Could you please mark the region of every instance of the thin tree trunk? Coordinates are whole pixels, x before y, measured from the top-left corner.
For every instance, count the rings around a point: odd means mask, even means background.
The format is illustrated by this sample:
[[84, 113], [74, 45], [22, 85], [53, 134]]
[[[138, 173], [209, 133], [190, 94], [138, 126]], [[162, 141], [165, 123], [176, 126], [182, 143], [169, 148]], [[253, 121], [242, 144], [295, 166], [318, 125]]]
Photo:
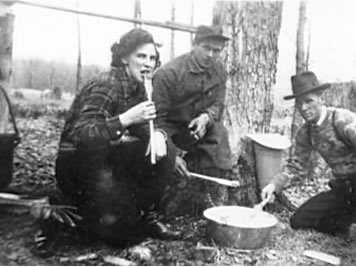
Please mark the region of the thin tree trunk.
[[[175, 40], [175, 32], [173, 29], [171, 32], [171, 50], [170, 55], [171, 59], [173, 59], [175, 55], [175, 46], [174, 48]], [[171, 22], [174, 23], [175, 19], [175, 0], [171, 0]]]
[[306, 70], [305, 45], [304, 38], [305, 40], [305, 27], [307, 19], [306, 14], [306, 2], [303, 0], [300, 3], [299, 12], [299, 16], [297, 32], [297, 36], [296, 40], [297, 44], [296, 59], [296, 73], [300, 73]]
[[[190, 24], [193, 25], [194, 25], [194, 0], [191, 0], [191, 11]], [[190, 34], [191, 40], [191, 44], [193, 44], [193, 37], [194, 37], [193, 33]]]
[[[11, 78], [12, 64], [12, 48], [13, 38], [14, 20], [14, 16], [11, 12], [10, 6], [4, 5], [0, 3], [0, 82], [2, 86], [6, 89], [9, 87]], [[2, 133], [6, 130], [8, 122], [8, 106], [4, 96], [0, 94], [0, 133]]]
[[[80, 16], [81, 15], [77, 14], [77, 25], [78, 43], [78, 53], [77, 66], [76, 85], [76, 94], [78, 94], [80, 90], [81, 82], [81, 71], [82, 67], [81, 56], [81, 33], [80, 20]], [[79, 0], [77, 0], [77, 7], [79, 10]]]
[[311, 24], [309, 20], [308, 25], [308, 39], [306, 55], [305, 64], [305, 70], [308, 71], [309, 69], [310, 53], [311, 37]]
[[[306, 2], [301, 0], [299, 10], [299, 16], [297, 32], [296, 44], [297, 48], [296, 55], [296, 73], [304, 72], [307, 68], [306, 66], [305, 49], [304, 39], [305, 37], [305, 26], [307, 18], [306, 17]], [[294, 140], [297, 132], [303, 122], [303, 120], [295, 105], [294, 109], [291, 130], [291, 140]], [[290, 156], [292, 155], [295, 148], [293, 144], [290, 149]]]

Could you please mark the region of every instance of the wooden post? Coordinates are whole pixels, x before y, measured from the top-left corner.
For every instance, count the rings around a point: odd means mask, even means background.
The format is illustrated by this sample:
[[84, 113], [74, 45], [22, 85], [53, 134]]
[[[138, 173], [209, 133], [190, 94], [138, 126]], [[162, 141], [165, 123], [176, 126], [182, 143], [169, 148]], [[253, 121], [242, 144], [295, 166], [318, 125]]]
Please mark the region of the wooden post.
[[[14, 20], [14, 16], [11, 11], [11, 6], [0, 3], [0, 82], [5, 89], [7, 89], [10, 83], [12, 63], [12, 50], [13, 34]], [[0, 133], [4, 132], [6, 128], [8, 121], [8, 106], [3, 95], [0, 95]]]
[[[194, 0], [191, 0], [191, 13], [190, 24], [193, 25], [194, 23]], [[193, 43], [193, 33], [190, 33], [191, 41], [191, 46]]]
[[5, 3], [14, 4], [16, 3], [24, 5], [37, 7], [46, 8], [59, 11], [83, 15], [88, 16], [98, 17], [108, 19], [122, 21], [130, 23], [136, 23], [142, 25], [158, 27], [168, 29], [173, 29], [177, 31], [190, 32], [195, 33], [195, 27], [186, 24], [178, 23], [164, 22], [160, 22], [149, 20], [137, 19], [125, 17], [122, 17], [100, 13], [78, 10], [71, 8], [66, 8], [58, 6], [32, 2], [19, 0], [0, 0], [0, 3]]
[[[137, 19], [141, 19], [141, 1], [139, 0], [135, 0], [134, 13], [134, 18]], [[137, 28], [137, 27], [141, 27], [141, 24], [135, 23], [134, 22], [134, 27]]]

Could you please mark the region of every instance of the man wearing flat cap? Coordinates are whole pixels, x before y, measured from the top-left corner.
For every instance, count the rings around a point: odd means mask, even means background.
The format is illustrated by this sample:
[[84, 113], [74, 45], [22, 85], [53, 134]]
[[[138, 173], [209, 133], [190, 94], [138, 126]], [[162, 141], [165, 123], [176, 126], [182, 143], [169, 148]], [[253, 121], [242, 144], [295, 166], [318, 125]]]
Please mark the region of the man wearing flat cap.
[[144, 73], [153, 73], [158, 60], [158, 55], [155, 43], [151, 34], [143, 29], [133, 29], [122, 36], [119, 42], [114, 43], [111, 48], [112, 54], [111, 71], [102, 74], [88, 82], [76, 97], [70, 109], [61, 137], [56, 165], [56, 177], [59, 187], [78, 209], [83, 219], [79, 224], [83, 229], [112, 244], [123, 245], [134, 242], [147, 235], [164, 239], [174, 239], [179, 237], [179, 233], [170, 230], [158, 220], [157, 208], [175, 163], [175, 151], [163, 131], [157, 128], [152, 137], [155, 141], [156, 149], [152, 152], [157, 160], [157, 164], [151, 164], [150, 159], [146, 152], [150, 138], [148, 127], [148, 122], [156, 117], [155, 103], [148, 101], [144, 86]]
[[[222, 28], [218, 26], [202, 26], [197, 27], [192, 51], [177, 57], [158, 69], [153, 79], [153, 99], [157, 107], [157, 119], [156, 124], [166, 132], [168, 137], [172, 140], [178, 152], [176, 160], [176, 169], [181, 176], [190, 177], [189, 171], [193, 168], [197, 171], [216, 177], [224, 177], [232, 170], [231, 155], [227, 132], [221, 121], [225, 101], [227, 73], [219, 58], [226, 42], [229, 38], [223, 35]], [[213, 192], [208, 199], [211, 205], [217, 205], [218, 198], [214, 199], [215, 190], [225, 190], [226, 188], [209, 183], [208, 190]], [[191, 201], [197, 197], [198, 191]], [[204, 185], [201, 191], [206, 191]], [[187, 167], [187, 163], [193, 165]], [[218, 192], [217, 195], [223, 195]]]
[[305, 121], [297, 133], [295, 141], [295, 149], [290, 161], [286, 165], [282, 172], [278, 173], [262, 191], [262, 199], [272, 199], [274, 192], [280, 192], [289, 179], [296, 175], [304, 175], [310, 162], [310, 155], [313, 150], [321, 155], [332, 170], [333, 177], [329, 182], [330, 190], [318, 194], [307, 201], [294, 213], [290, 220], [291, 226], [296, 229], [313, 229], [324, 233], [337, 234], [347, 237], [349, 227], [353, 222], [356, 209], [356, 114], [348, 110], [337, 108], [327, 107], [323, 104], [321, 96], [323, 91], [331, 86], [327, 83], [321, 85], [313, 72], [307, 71], [291, 77], [293, 95], [285, 96], [284, 99], [295, 99], [297, 108]]

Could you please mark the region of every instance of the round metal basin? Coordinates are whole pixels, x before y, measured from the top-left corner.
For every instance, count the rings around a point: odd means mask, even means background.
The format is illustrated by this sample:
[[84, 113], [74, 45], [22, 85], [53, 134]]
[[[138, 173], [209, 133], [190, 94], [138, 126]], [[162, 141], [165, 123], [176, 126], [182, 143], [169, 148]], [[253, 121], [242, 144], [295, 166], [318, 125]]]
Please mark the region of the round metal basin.
[[240, 249], [255, 249], [263, 247], [270, 237], [271, 231], [276, 225], [278, 221], [276, 217], [266, 212], [251, 208], [238, 206], [219, 206], [217, 207], [210, 208], [204, 211], [204, 215], [208, 222], [206, 230], [206, 235], [213, 239], [215, 243], [222, 246]]

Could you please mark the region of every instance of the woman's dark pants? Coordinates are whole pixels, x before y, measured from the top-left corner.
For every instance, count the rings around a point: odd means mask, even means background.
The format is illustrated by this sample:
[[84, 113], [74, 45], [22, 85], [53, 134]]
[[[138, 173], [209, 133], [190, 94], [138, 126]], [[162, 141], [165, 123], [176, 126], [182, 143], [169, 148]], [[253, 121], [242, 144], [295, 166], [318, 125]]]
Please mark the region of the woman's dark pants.
[[141, 215], [159, 204], [174, 167], [175, 157], [172, 147], [168, 144], [168, 156], [158, 161], [156, 165], [150, 164], [150, 157], [144, 156], [147, 148], [146, 143], [137, 140], [132, 142], [122, 143], [116, 146], [100, 145], [93, 145], [89, 147], [80, 147], [73, 151], [60, 151], [56, 163], [56, 179], [61, 190], [71, 199], [72, 203], [78, 207], [79, 213], [83, 216], [82, 227], [99, 238], [116, 245], [125, 245], [131, 242], [136, 242], [142, 238], [143, 221]]

